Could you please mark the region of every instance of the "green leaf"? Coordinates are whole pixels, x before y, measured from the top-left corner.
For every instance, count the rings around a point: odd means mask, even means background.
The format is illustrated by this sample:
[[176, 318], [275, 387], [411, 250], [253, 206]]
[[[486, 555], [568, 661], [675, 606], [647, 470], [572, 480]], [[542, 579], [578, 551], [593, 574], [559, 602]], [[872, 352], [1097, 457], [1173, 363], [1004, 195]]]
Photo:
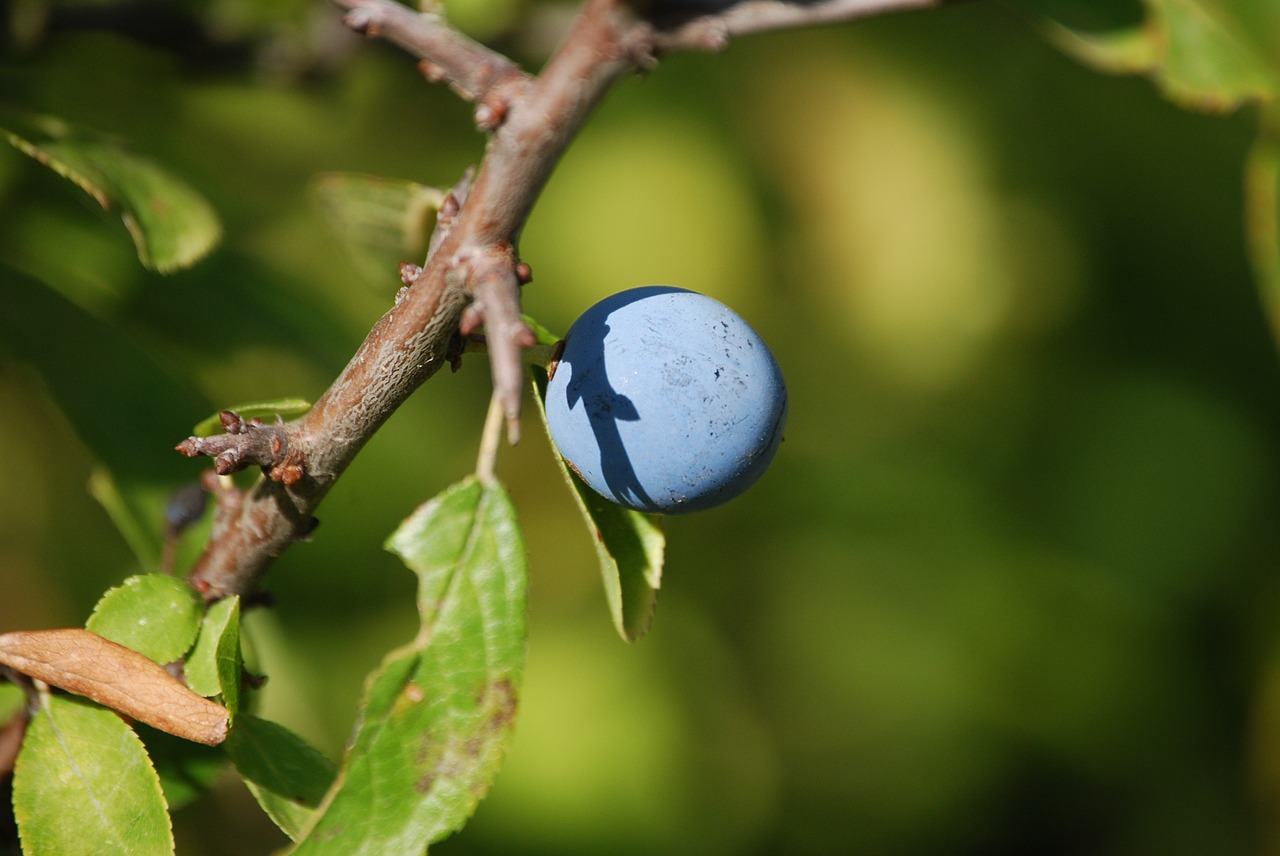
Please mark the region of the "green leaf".
[[[625, 508], [609, 501], [587, 486], [556, 452], [565, 478], [571, 487], [596, 548], [606, 596], [615, 627], [624, 640], [634, 643], [648, 631], [655, 613], [664, 560], [665, 540], [659, 515], [650, 515]], [[531, 367], [538, 412], [546, 428], [545, 402], [547, 373], [539, 367]]]
[[174, 853], [170, 823], [158, 777], [139, 738], [117, 714], [82, 700], [44, 693], [41, 705], [30, 722], [16, 766], [13, 783], [13, 803], [24, 853], [66, 856], [97, 856], [114, 853], [135, 856]]
[[196, 693], [208, 698], [221, 694], [225, 706], [234, 720], [239, 708], [241, 676], [243, 661], [240, 643], [240, 601], [237, 595], [219, 601], [209, 608], [201, 625], [195, 645], [186, 661], [185, 674], [188, 686]]
[[86, 624], [86, 629], [141, 653], [162, 665], [176, 660], [189, 650], [196, 637], [200, 624], [200, 600], [192, 588], [183, 580], [162, 574], [145, 574], [131, 577], [102, 596]]
[[527, 582], [523, 542], [509, 501], [502, 487], [468, 478], [419, 508], [387, 542], [419, 576], [420, 632], [412, 644], [391, 653], [366, 683], [357, 732], [335, 784], [295, 852], [299, 854], [414, 854], [462, 826], [488, 788], [511, 736], [524, 660]]
[[163, 364], [113, 325], [99, 320], [43, 284], [0, 263], [0, 353], [27, 363], [38, 372], [55, 403], [96, 458], [109, 466], [124, 491], [140, 484], [172, 487], [191, 478], [190, 462], [175, 454], [157, 454], [157, 450], [169, 449], [188, 432], [191, 414], [209, 411], [210, 406], [191, 386], [171, 373]]
[[292, 839], [296, 839], [333, 783], [337, 773], [336, 764], [297, 734], [278, 724], [245, 713], [238, 719], [224, 746], [229, 756], [251, 792], [272, 820]]
[[44, 117], [33, 120], [22, 132], [5, 129], [4, 134], [13, 146], [77, 185], [106, 210], [118, 210], [134, 242], [141, 263], [163, 274], [193, 265], [219, 243], [222, 228], [213, 207], [197, 191], [149, 159], [128, 151], [121, 143], [55, 119]]
[[374, 283], [394, 282], [399, 261], [411, 260], [420, 262], [425, 258], [429, 241], [444, 194], [441, 190], [409, 181], [349, 173], [325, 173], [312, 180], [312, 191], [331, 227], [361, 274]]
[[552, 346], [557, 344], [564, 338], [552, 332], [531, 316], [522, 314], [520, 318], [534, 331], [536, 338], [536, 344], [543, 346]]
[[1228, 111], [1247, 101], [1266, 101], [1280, 93], [1280, 5], [1271, 0], [1148, 0], [1141, 5], [1134, 0], [1011, 0], [1012, 4], [1033, 13], [1045, 23], [1049, 39], [1088, 65], [1113, 73], [1142, 73], [1151, 77], [1167, 97], [1182, 106], [1205, 111]]
[[1261, 293], [1263, 305], [1268, 315], [1275, 341], [1280, 345], [1280, 106], [1274, 104], [1263, 120], [1263, 129], [1248, 158], [1245, 174], [1246, 206], [1246, 224], [1251, 258]]
[[[236, 405], [225, 409], [237, 413], [246, 420], [256, 418], [264, 420], [271, 420], [277, 417], [285, 418], [298, 416], [308, 411], [311, 407], [311, 403], [301, 398], [282, 398], [274, 400]], [[206, 418], [195, 426], [193, 432], [196, 436], [205, 437], [223, 433], [220, 411]]]
[[0, 681], [0, 724], [5, 723], [22, 709], [26, 703], [26, 694], [22, 689], [11, 683]]

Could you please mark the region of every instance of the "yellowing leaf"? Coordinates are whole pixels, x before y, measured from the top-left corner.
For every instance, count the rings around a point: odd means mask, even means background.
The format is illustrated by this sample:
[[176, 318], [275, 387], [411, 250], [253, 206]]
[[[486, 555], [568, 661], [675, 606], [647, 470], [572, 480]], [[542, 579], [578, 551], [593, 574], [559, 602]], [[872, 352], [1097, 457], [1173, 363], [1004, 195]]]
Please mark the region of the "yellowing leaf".
[[28, 727], [14, 773], [13, 802], [24, 853], [64, 856], [100, 856], [107, 853], [151, 856], [174, 853], [170, 823], [159, 780], [137, 735], [114, 713], [78, 700], [45, 693]]
[[213, 746], [223, 741], [227, 735], [228, 714], [226, 709], [194, 693], [147, 656], [86, 630], [62, 629], [56, 630], [14, 632], [0, 636], [0, 663], [48, 684], [88, 698], [170, 734]]
[[429, 845], [461, 827], [486, 792], [498, 768], [512, 732], [523, 665], [526, 624], [526, 569], [523, 544], [510, 503], [501, 486], [467, 479], [420, 507], [387, 542], [419, 576], [420, 633], [413, 643], [391, 654], [366, 682], [357, 732], [335, 784], [299, 842], [295, 855], [336, 854], [340, 856], [418, 856]]

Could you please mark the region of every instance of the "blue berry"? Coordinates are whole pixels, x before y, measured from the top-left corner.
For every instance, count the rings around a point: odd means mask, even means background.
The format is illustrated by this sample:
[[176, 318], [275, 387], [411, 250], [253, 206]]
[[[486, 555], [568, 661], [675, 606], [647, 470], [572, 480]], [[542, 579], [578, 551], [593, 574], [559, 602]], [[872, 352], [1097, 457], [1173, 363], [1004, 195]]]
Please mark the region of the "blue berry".
[[669, 286], [647, 286], [614, 294], [591, 307], [570, 328], [547, 389], [546, 410], [551, 436], [562, 456], [589, 486], [610, 500], [639, 511], [672, 514], [703, 510], [733, 499], [757, 481], [771, 461], [780, 443], [787, 410], [787, 394], [781, 371], [764, 341], [736, 313], [712, 298]]

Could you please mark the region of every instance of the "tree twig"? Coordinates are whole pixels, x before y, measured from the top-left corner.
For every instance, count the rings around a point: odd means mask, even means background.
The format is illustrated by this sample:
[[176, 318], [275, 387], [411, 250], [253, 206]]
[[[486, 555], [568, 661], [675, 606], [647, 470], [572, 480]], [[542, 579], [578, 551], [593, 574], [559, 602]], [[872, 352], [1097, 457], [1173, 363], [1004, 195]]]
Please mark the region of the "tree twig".
[[190, 438], [178, 446], [185, 454], [214, 456], [219, 474], [257, 465], [265, 474], [245, 492], [212, 478], [205, 483], [217, 489], [218, 506], [213, 533], [190, 578], [207, 600], [252, 592], [273, 560], [293, 542], [307, 539], [317, 523], [312, 513], [361, 448], [413, 391], [458, 355], [459, 327], [484, 325], [497, 402], [515, 439], [523, 382], [521, 352], [534, 338], [519, 316], [519, 286], [531, 278], [516, 249], [523, 226], [553, 168], [598, 101], [626, 73], [653, 66], [658, 51], [715, 47], [737, 34], [938, 4], [946, 0], [824, 0], [806, 5], [760, 0], [730, 5], [715, 14], [669, 18], [664, 24], [643, 18], [622, 0], [587, 0], [565, 40], [536, 78], [530, 78], [509, 60], [449, 28], [438, 16], [418, 14], [391, 0], [331, 0], [348, 11], [347, 24], [372, 36], [384, 37], [425, 60], [464, 97], [478, 100], [477, 123], [493, 134], [474, 180], [464, 177], [445, 204], [424, 268], [407, 265], [401, 270], [408, 283], [393, 307], [376, 323], [346, 368], [306, 415], [278, 426], [247, 423], [234, 414], [224, 416], [225, 434], [211, 438]]
[[461, 97], [477, 103], [476, 121], [482, 128], [491, 129], [500, 124], [509, 103], [530, 83], [531, 78], [506, 56], [490, 49], [454, 29], [438, 14], [414, 11], [393, 0], [330, 0], [348, 11], [343, 21], [352, 29], [370, 36], [387, 40], [420, 59], [419, 68], [431, 82], [445, 82]]
[[686, 9], [675, 7], [655, 15], [654, 24], [658, 31], [655, 37], [655, 47], [662, 52], [692, 50], [722, 51], [732, 39], [749, 34], [842, 22], [885, 13], [935, 7], [952, 4], [958, 0], [817, 0], [813, 2], [790, 2], [786, 0], [743, 0], [723, 5], [708, 13], [706, 5], [695, 4]]

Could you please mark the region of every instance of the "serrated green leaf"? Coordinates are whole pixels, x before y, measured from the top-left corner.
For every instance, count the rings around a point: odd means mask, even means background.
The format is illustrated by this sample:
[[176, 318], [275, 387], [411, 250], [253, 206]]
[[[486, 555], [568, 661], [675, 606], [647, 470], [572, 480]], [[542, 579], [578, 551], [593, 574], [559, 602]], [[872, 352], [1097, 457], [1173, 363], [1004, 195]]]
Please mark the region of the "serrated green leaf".
[[1101, 70], [1116, 73], [1141, 73], [1149, 75], [1169, 99], [1185, 107], [1208, 111], [1228, 111], [1247, 101], [1267, 101], [1280, 93], [1280, 5], [1271, 0], [1146, 0], [1140, 5], [1134, 0], [1009, 0], [1015, 5], [1044, 19], [1050, 40], [1078, 59]]
[[361, 274], [374, 283], [394, 282], [400, 261], [420, 262], [425, 258], [430, 237], [444, 193], [440, 190], [410, 181], [350, 173], [327, 173], [315, 177], [312, 182], [312, 190], [328, 222]]
[[297, 734], [278, 724], [246, 714], [239, 718], [224, 745], [227, 753], [253, 795], [274, 823], [292, 839], [296, 839], [333, 783], [337, 773], [336, 764]]
[[[573, 492], [596, 549], [608, 605], [616, 628], [625, 641], [634, 642], [643, 636], [650, 627], [655, 612], [665, 553], [665, 540], [659, 515], [651, 515], [625, 508], [609, 501], [588, 487], [556, 452], [562, 471]], [[531, 367], [537, 409], [543, 424], [551, 435], [546, 422], [545, 401], [548, 374], [539, 367]]]
[[234, 722], [239, 709], [241, 676], [243, 663], [240, 641], [240, 601], [237, 595], [217, 602], [209, 608], [201, 625], [197, 639], [185, 666], [185, 675], [188, 686], [199, 695], [209, 698], [220, 694]]
[[213, 208], [201, 194], [152, 160], [131, 152], [119, 142], [57, 120], [39, 118], [21, 131], [4, 129], [5, 136], [13, 146], [77, 185], [105, 209], [118, 211], [135, 244], [141, 263], [163, 274], [191, 266], [211, 250], [221, 238], [221, 225]]
[[137, 735], [116, 714], [86, 701], [44, 693], [41, 705], [29, 723], [13, 777], [13, 803], [24, 852], [31, 854], [57, 854], [63, 856], [101, 856], [105, 854], [149, 855], [174, 853], [172, 833], [159, 780]]
[[162, 665], [176, 660], [189, 650], [196, 637], [200, 624], [200, 601], [193, 589], [182, 580], [162, 574], [146, 574], [131, 577], [102, 596], [86, 624], [86, 629], [141, 653]]
[[[295, 417], [307, 412], [311, 407], [311, 403], [301, 398], [282, 398], [269, 401], [255, 402], [237, 405], [225, 409], [236, 413], [246, 420], [255, 418], [269, 420], [279, 417], [284, 418]], [[223, 433], [220, 411], [204, 419], [194, 427], [193, 432], [196, 436], [205, 437]]]
[[1262, 131], [1248, 158], [1245, 174], [1246, 206], [1246, 223], [1251, 259], [1260, 290], [1263, 304], [1270, 321], [1274, 340], [1280, 345], [1280, 104], [1276, 104], [1264, 118]]
[[523, 668], [526, 627], [526, 567], [522, 539], [509, 501], [500, 485], [466, 479], [416, 510], [387, 543], [419, 576], [420, 633], [413, 643], [391, 654], [366, 682], [357, 732], [335, 784], [297, 848], [296, 854], [365, 854], [418, 856], [431, 843], [460, 828], [475, 808], [496, 773], [512, 729]]
[[193, 802], [206, 792], [228, 760], [221, 746], [214, 747], [177, 737], [135, 721], [132, 727], [141, 739], [159, 777], [165, 800], [172, 812]]

